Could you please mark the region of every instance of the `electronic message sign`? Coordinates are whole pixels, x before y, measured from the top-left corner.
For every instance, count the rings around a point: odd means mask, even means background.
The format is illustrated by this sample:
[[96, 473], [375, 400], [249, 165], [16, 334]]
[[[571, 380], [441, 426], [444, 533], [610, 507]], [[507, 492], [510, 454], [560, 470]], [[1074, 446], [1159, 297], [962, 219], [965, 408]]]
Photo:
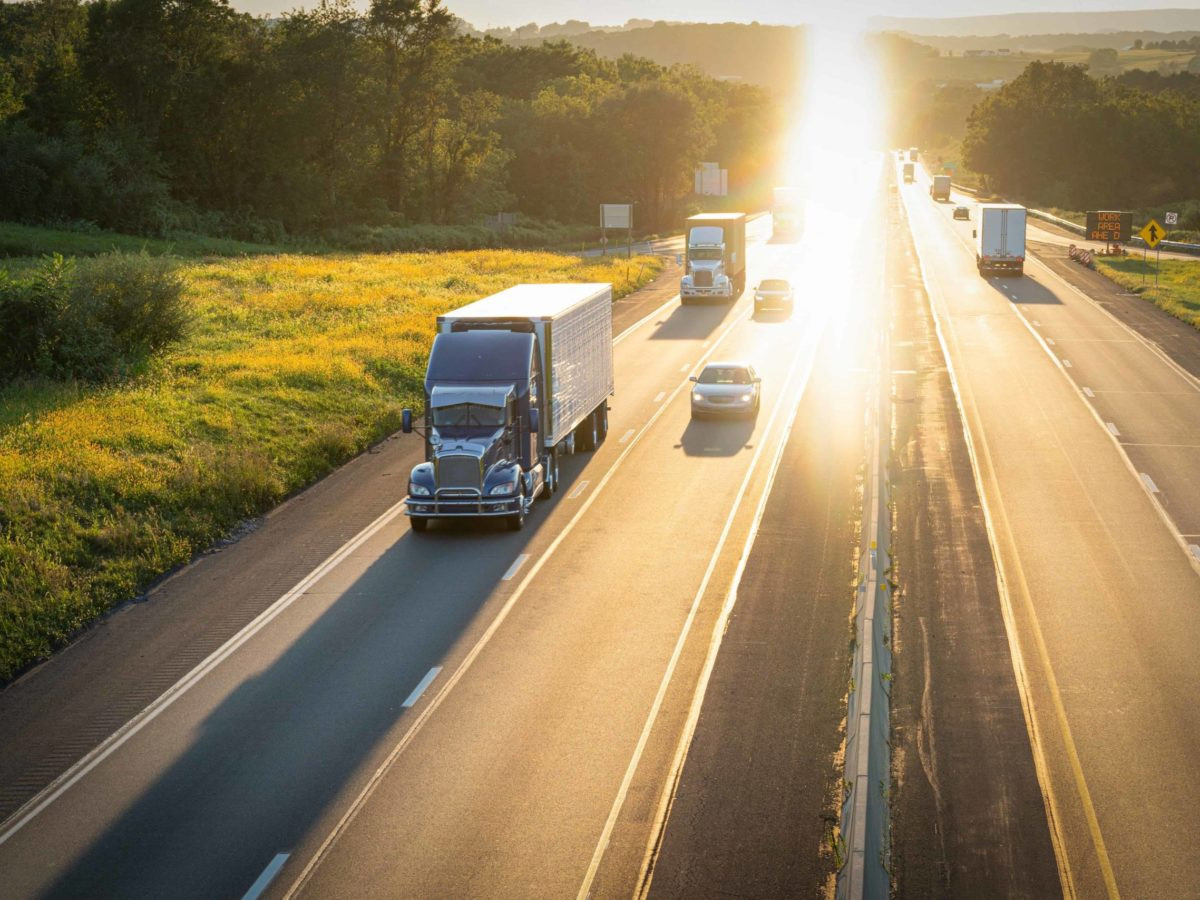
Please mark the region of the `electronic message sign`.
[[1087, 211], [1086, 216], [1086, 236], [1088, 240], [1100, 241], [1109, 243], [1128, 242], [1132, 235], [1132, 213], [1116, 211]]

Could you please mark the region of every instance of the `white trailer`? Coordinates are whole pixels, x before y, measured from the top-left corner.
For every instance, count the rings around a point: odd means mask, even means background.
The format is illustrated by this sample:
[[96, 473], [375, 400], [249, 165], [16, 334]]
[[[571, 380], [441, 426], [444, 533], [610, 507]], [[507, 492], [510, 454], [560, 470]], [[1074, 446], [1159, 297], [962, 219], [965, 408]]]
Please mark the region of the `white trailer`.
[[592, 449], [607, 432], [607, 399], [614, 391], [614, 372], [612, 348], [612, 286], [606, 283], [570, 284], [520, 284], [438, 317], [438, 333], [489, 329], [532, 332], [536, 336], [544, 387], [539, 404], [541, 411], [540, 441], [547, 450], [565, 442], [568, 449], [574, 449], [574, 437], [579, 436], [585, 449]]
[[1015, 204], [982, 204], [979, 208], [978, 226], [975, 230], [977, 267], [983, 276], [993, 272], [1007, 272], [1022, 276], [1026, 252], [1025, 246], [1027, 213], [1025, 207]]

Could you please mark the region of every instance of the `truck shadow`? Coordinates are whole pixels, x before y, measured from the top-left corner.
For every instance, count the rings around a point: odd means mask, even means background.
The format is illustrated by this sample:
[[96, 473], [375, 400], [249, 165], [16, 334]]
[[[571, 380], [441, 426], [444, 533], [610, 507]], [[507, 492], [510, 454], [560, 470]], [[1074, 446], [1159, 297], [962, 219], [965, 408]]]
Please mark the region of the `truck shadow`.
[[651, 337], [652, 340], [689, 340], [702, 339], [709, 336], [734, 314], [737, 301], [694, 301], [688, 306], [678, 305], [672, 312], [655, 330]]
[[[196, 897], [241, 897], [276, 853], [298, 847], [360, 784], [394, 745], [413, 711], [402, 705], [413, 690], [461, 642], [481, 632], [488, 603], [507, 572], [546, 520], [556, 498], [531, 514], [524, 531], [509, 534], [500, 526], [456, 527], [440, 535], [403, 534], [347, 582], [320, 582], [281, 615], [280, 622], [307, 616], [306, 609], [319, 608], [282, 647], [263, 632], [224, 665], [246, 664], [247, 654], [259, 654], [258, 671], [238, 683], [195, 727], [182, 723], [180, 746], [170, 750], [157, 774], [105, 826], [93, 843], [71, 859], [47, 893], [51, 896]], [[449, 677], [449, 671], [435, 677], [423, 697], [428, 700]], [[190, 701], [217, 686], [206, 681]], [[185, 714], [173, 710], [163, 721]], [[127, 760], [133, 747], [120, 753]]]
[[753, 449], [753, 444], [749, 443], [756, 425], [756, 420], [751, 418], [727, 419], [696, 419], [692, 418], [675, 449], [682, 449], [686, 456], [707, 457], [721, 457], [732, 456], [742, 451]]
[[987, 284], [1009, 302], [1018, 305], [1061, 305], [1062, 301], [1052, 292], [1033, 278], [1026, 276], [1018, 278], [1002, 276], [991, 276], [986, 279]]

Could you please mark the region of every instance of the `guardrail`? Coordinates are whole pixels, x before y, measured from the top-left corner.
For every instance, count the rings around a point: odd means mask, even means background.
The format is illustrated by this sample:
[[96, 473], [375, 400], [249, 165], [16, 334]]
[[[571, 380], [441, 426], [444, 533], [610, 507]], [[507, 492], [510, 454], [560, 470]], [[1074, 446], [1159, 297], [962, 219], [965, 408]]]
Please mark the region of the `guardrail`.
[[[1027, 207], [1027, 211], [1030, 216], [1050, 223], [1082, 236], [1086, 235], [1086, 229], [1077, 223], [1059, 217], [1045, 211]], [[1200, 245], [1183, 242], [1164, 240], [1157, 245], [1158, 249], [1190, 255], [1200, 256]], [[973, 196], [980, 192], [966, 186], [952, 183], [953, 188], [961, 193]], [[1135, 236], [1123, 245], [1146, 248], [1146, 243], [1139, 237]]]
[[[891, 584], [885, 563], [889, 550], [890, 523], [885, 466], [886, 455], [883, 435], [891, 435], [880, 374], [875, 383], [873, 411], [868, 410], [870, 443], [869, 472], [864, 488], [860, 574], [855, 603], [855, 641], [848, 703], [840, 834], [837, 844], [838, 867], [835, 891], [836, 900], [886, 900], [890, 894], [890, 691], [892, 666], [891, 635], [892, 629]], [[881, 372], [888, 371], [886, 329], [880, 334]]]

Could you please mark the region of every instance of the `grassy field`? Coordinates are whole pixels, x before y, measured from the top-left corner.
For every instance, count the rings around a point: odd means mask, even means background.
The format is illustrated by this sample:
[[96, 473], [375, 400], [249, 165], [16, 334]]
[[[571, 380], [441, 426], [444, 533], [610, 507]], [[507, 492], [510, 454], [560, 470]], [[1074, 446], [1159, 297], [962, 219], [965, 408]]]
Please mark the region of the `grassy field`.
[[1144, 262], [1140, 254], [1131, 256], [1114, 258], [1096, 257], [1097, 269], [1120, 285], [1128, 289], [1141, 289], [1144, 275], [1146, 288], [1141, 295], [1176, 317], [1200, 330], [1200, 261], [1180, 260], [1162, 260], [1159, 275], [1159, 288], [1154, 288], [1154, 273], [1156, 267], [1152, 259]]
[[612, 281], [619, 296], [653, 279], [662, 268], [659, 259], [604, 260], [522, 251], [473, 251], [436, 254], [311, 256], [271, 255], [184, 263], [187, 295], [198, 316], [188, 339], [126, 384], [90, 389], [62, 383], [18, 384], [0, 390], [0, 683], [67, 640], [74, 632], [233, 529], [241, 520], [257, 515], [395, 430], [404, 405], [418, 407], [425, 363], [437, 313], [522, 281]]

